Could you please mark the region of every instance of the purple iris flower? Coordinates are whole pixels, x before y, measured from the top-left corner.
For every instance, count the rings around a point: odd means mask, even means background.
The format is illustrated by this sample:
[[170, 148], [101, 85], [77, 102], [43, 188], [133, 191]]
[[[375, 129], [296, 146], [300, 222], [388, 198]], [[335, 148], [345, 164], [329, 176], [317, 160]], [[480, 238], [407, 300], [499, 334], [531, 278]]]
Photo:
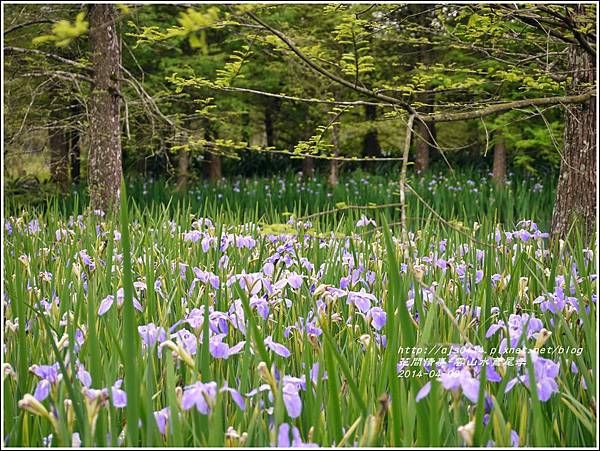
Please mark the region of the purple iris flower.
[[[445, 389], [455, 391], [461, 389], [463, 394], [473, 403], [478, 402], [479, 392], [481, 367], [486, 366], [487, 381], [494, 382], [498, 382], [502, 379], [493, 366], [493, 358], [484, 359], [483, 354], [483, 349], [478, 346], [467, 345], [460, 347], [456, 346], [452, 346], [446, 362], [435, 364], [440, 373], [439, 380]], [[417, 394], [417, 401], [419, 401], [428, 395], [431, 388], [426, 383]], [[409, 358], [402, 362], [403, 367], [408, 364]], [[398, 371], [402, 368], [399, 363]]]
[[271, 336], [269, 336], [264, 339], [264, 344], [272, 351], [281, 356], [285, 358], [288, 358], [291, 354], [291, 353], [288, 348], [281, 344], [273, 341]]
[[242, 411], [245, 411], [246, 406], [246, 402], [244, 398], [240, 393], [239, 391], [234, 389], [227, 386], [227, 382], [225, 382], [225, 385], [218, 391], [221, 393], [226, 392], [230, 394], [233, 400]]
[[375, 284], [376, 277], [376, 273], [373, 271], [367, 271], [366, 274], [366, 280], [369, 286], [373, 286], [374, 282]]
[[283, 395], [283, 399], [288, 415], [292, 418], [296, 418], [301, 415], [302, 407], [302, 403], [301, 399], [299, 395], [299, 388], [297, 384], [292, 382], [289, 382], [284, 385], [282, 389]]
[[150, 348], [154, 346], [157, 342], [162, 342], [166, 340], [166, 333], [165, 329], [161, 327], [157, 327], [154, 323], [150, 323], [143, 326], [138, 326], [138, 332], [142, 340], [143, 346], [146, 348]]
[[196, 336], [186, 329], [182, 329], [172, 335], [172, 338], [176, 339], [177, 343], [181, 344], [182, 347], [191, 355], [195, 355], [197, 350], [197, 344], [198, 340]]
[[229, 309], [228, 314], [229, 321], [230, 321], [234, 328], [238, 329], [244, 336], [246, 335], [245, 320], [245, 316], [243, 306], [241, 300], [237, 299], [232, 304]]
[[445, 252], [447, 244], [447, 239], [444, 239], [439, 242], [439, 247], [441, 253]]
[[229, 278], [226, 283], [227, 286], [231, 286], [234, 282], [238, 281], [240, 285], [249, 295], [256, 295], [264, 288], [268, 293], [272, 293], [272, 288], [269, 280], [264, 277], [263, 273], [260, 272], [256, 273], [247, 273], [243, 272], [240, 274], [235, 274], [230, 277]]
[[195, 243], [196, 242], [201, 238], [203, 234], [199, 231], [197, 230], [193, 230], [184, 234], [184, 241], [191, 241]]
[[85, 370], [84, 365], [78, 362], [77, 365], [77, 377], [78, 379], [84, 387], [90, 387], [92, 383], [92, 379], [90, 374], [89, 372]]
[[419, 391], [416, 396], [416, 402], [418, 402], [422, 399], [428, 395], [431, 389], [431, 381], [425, 384]]
[[111, 388], [112, 403], [114, 407], [118, 408], [122, 408], [126, 407], [127, 403], [127, 393], [119, 388], [122, 386], [122, 379], [118, 379], [115, 383]]
[[242, 341], [235, 345], [236, 346], [231, 347], [226, 343], [223, 342], [223, 339], [227, 336], [224, 334], [213, 335], [209, 340], [209, 349], [212, 356], [216, 358], [223, 359], [228, 359], [232, 355], [238, 354], [244, 347], [246, 342]]
[[253, 295], [249, 302], [250, 308], [255, 309], [265, 321], [268, 317], [270, 312], [269, 304], [265, 297], [260, 297]]
[[[535, 380], [539, 400], [544, 402], [549, 400], [552, 395], [558, 391], [558, 385], [556, 381], [560, 368], [560, 363], [547, 359], [538, 356], [536, 352], [530, 352], [534, 370]], [[529, 377], [529, 373], [527, 367], [523, 366], [524, 370], [524, 374], [520, 375], [509, 381], [504, 392], [510, 391], [516, 384], [521, 383], [528, 387], [530, 386]]]
[[159, 430], [162, 435], [166, 435], [166, 431], [167, 425], [169, 421], [170, 413], [169, 407], [166, 407], [158, 411], [154, 411], [154, 416], [157, 426]]
[[532, 238], [532, 236], [527, 230], [523, 229], [521, 229], [516, 233], [519, 238], [520, 239], [524, 242], [530, 241], [528, 240]]
[[448, 263], [445, 259], [441, 258], [436, 258], [435, 262], [435, 266], [436, 266], [444, 272], [446, 271], [448, 264]]
[[356, 226], [358, 228], [367, 227], [365, 226], [371, 225], [376, 226], [376, 222], [372, 219], [369, 218], [364, 215], [361, 215], [361, 218], [357, 221]]
[[40, 232], [41, 230], [40, 224], [38, 218], [34, 219], [28, 223], [28, 233], [31, 234], [36, 234]]
[[477, 270], [476, 273], [476, 278], [475, 280], [476, 284], [479, 284], [482, 280], [484, 276], [484, 274], [483, 270]]
[[344, 290], [348, 288], [350, 278], [348, 277], [342, 277], [340, 280], [340, 289]]
[[385, 326], [387, 315], [385, 311], [379, 307], [372, 307], [369, 313], [371, 317], [371, 324], [377, 331], [381, 330]]
[[216, 239], [213, 237], [206, 235], [202, 238], [201, 243], [202, 249], [204, 253], [208, 252], [208, 251], [213, 244], [214, 243], [216, 243]]
[[192, 269], [197, 280], [199, 280], [203, 283], [209, 283], [214, 289], [218, 289], [220, 286], [220, 281], [218, 276], [213, 273], [209, 271], [203, 271], [196, 267]]
[[493, 283], [494, 287], [497, 287], [499, 282], [503, 279], [503, 276], [500, 274], [496, 273], [491, 276], [491, 279]]
[[273, 290], [278, 291], [283, 290], [288, 284], [291, 288], [296, 289], [300, 288], [303, 282], [303, 276], [299, 275], [294, 272], [288, 272], [287, 276], [277, 281], [273, 286]]
[[286, 327], [284, 331], [284, 337], [288, 338], [291, 331], [294, 330], [301, 332], [305, 330], [308, 335], [312, 334], [318, 336], [322, 335], [322, 329], [316, 326], [316, 319], [312, 317], [314, 316], [312, 309], [308, 314], [306, 320], [302, 317], [298, 317], [298, 321], [293, 325]]
[[216, 382], [203, 383], [199, 381], [194, 384], [189, 386], [184, 389], [182, 400], [182, 406], [185, 411], [195, 406], [198, 411], [203, 415], [207, 415], [211, 412], [212, 406], [215, 403], [217, 394], [217, 386]]
[[183, 321], [188, 323], [193, 329], [198, 330], [201, 328], [204, 322], [204, 305], [199, 308], [194, 308], [186, 315], [186, 319]]
[[57, 362], [53, 365], [34, 365], [30, 367], [30, 371], [41, 379], [37, 385], [34, 394], [35, 399], [42, 401], [47, 398], [53, 385], [57, 384], [60, 378], [58, 372], [59, 366]]
[[371, 307], [371, 302], [377, 303], [378, 301], [376, 297], [372, 294], [361, 291], [359, 292], [352, 291], [348, 292], [347, 303], [350, 304], [354, 304], [362, 313], [366, 313]]
[[300, 433], [297, 427], [293, 426], [291, 429], [292, 434], [292, 438], [290, 441], [290, 427], [287, 423], [283, 423], [279, 426], [277, 443], [277, 447], [284, 448], [297, 447], [301, 448], [314, 447], [318, 447], [318, 445], [313, 443], [303, 442], [301, 438]]
[[461, 388], [465, 396], [474, 403], [478, 401], [479, 385], [480, 383], [478, 379], [474, 378], [471, 372], [466, 368], [459, 371], [454, 370], [449, 372], [440, 374], [440, 382], [445, 389], [455, 391], [459, 388]]
[[165, 296], [162, 290], [162, 282], [160, 279], [156, 279], [154, 283], [154, 290], [159, 296], [164, 297], [166, 297]]
[[[112, 306], [114, 302], [114, 295], [109, 295], [102, 300], [98, 312], [98, 316], [103, 316]], [[124, 289], [120, 287], [117, 291], [117, 303], [119, 307], [123, 305], [124, 299]], [[143, 312], [143, 308], [139, 301], [133, 296], [133, 305], [136, 310]]]
[[517, 346], [524, 332], [527, 339], [532, 338], [536, 332], [539, 332], [543, 327], [543, 322], [532, 314], [524, 313], [520, 315], [511, 314], [508, 321], [508, 328], [503, 320], [500, 320], [489, 327], [486, 333], [486, 338], [489, 338], [499, 331], [502, 331], [506, 335], [501, 342], [499, 349], [500, 354], [505, 354], [509, 344], [513, 348]]
[[314, 271], [314, 264], [313, 264], [305, 257], [301, 257], [300, 260], [300, 264], [306, 269], [308, 273], [313, 273]]
[[295, 273], [296, 272], [291, 272], [287, 277], [288, 284], [294, 289], [299, 289], [302, 284], [303, 280], [302, 276]]
[[270, 277], [273, 275], [274, 271], [274, 264], [271, 262], [267, 262], [263, 267], [263, 272], [266, 276]]

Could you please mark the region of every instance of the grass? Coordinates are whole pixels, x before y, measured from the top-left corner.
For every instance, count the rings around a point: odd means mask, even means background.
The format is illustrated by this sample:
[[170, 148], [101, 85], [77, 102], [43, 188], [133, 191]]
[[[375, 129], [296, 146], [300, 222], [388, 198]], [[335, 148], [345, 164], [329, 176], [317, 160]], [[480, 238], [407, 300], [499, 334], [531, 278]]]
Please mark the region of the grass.
[[[245, 223], [259, 221], [269, 224], [285, 223], [292, 213], [298, 217], [316, 214], [341, 206], [362, 205], [380, 205], [398, 202], [398, 174], [394, 172], [375, 175], [359, 172], [344, 175], [336, 188], [329, 187], [323, 177], [304, 179], [295, 173], [266, 179], [254, 178], [245, 179], [239, 178], [217, 184], [200, 180], [183, 193], [174, 192], [174, 180], [131, 180], [127, 187], [130, 200], [141, 209], [147, 209], [151, 215], [164, 208], [168, 217], [180, 210], [188, 209], [214, 218], [219, 217], [226, 223]], [[512, 174], [505, 189], [497, 191], [487, 174], [469, 169], [456, 173], [430, 172], [409, 177], [408, 182], [444, 219], [470, 224], [487, 218], [503, 224], [513, 224], [524, 218], [535, 218], [540, 227], [548, 229], [551, 218], [555, 182], [554, 177], [519, 176]], [[52, 204], [64, 215], [78, 215], [89, 202], [84, 187], [74, 187], [70, 194], [57, 196], [50, 191], [46, 196], [41, 194], [34, 199], [24, 195], [17, 189], [8, 191], [6, 210], [8, 214], [18, 214], [24, 204], [42, 211]], [[408, 193], [408, 219], [414, 229], [422, 227], [430, 212]], [[335, 229], [344, 210], [337, 215], [323, 216], [322, 227], [325, 231]], [[400, 220], [399, 209], [390, 209], [389, 214], [390, 224]]]
[[[290, 222], [338, 206], [395, 203], [395, 182], [383, 176], [352, 175], [331, 191], [320, 178], [304, 182], [291, 175], [280, 179], [240, 181], [221, 185], [200, 184], [185, 196], [172, 194], [166, 183], [130, 184], [118, 215], [82, 213], [86, 196], [74, 195], [31, 206], [7, 199], [4, 244], [4, 446], [70, 446], [79, 442], [89, 446], [271, 446], [284, 443], [287, 426], [292, 430], [286, 440], [330, 446], [419, 446], [510, 445], [516, 440], [520, 446], [593, 446], [596, 440], [595, 392], [596, 388], [596, 256], [577, 235], [562, 247], [535, 233], [535, 226], [518, 220], [532, 219], [544, 232], [551, 216], [552, 189], [532, 189], [539, 180], [514, 178], [507, 189], [497, 192], [480, 173], [453, 178], [431, 174], [408, 181], [453, 227], [440, 222], [408, 193], [409, 243], [400, 237], [398, 209], [349, 209]], [[38, 404], [23, 402], [28, 394], [37, 394], [41, 378], [33, 365], [55, 365], [58, 378], [48, 378], [49, 391]], [[400, 348], [417, 347], [423, 360], [402, 368]], [[509, 325], [512, 329], [502, 361], [491, 362], [486, 359], [498, 356]], [[139, 333], [138, 326], [155, 325], [155, 341]], [[115, 298], [107, 312], [98, 312], [109, 294]], [[509, 357], [522, 355], [521, 367], [508, 365]], [[240, 351], [223, 358], [222, 344]], [[357, 227], [363, 213], [376, 223]], [[119, 403], [121, 389], [127, 394], [126, 407]], [[466, 354], [473, 366], [456, 362]], [[462, 353], [452, 351], [451, 345], [466, 346]], [[489, 327], [504, 322], [494, 334]]]

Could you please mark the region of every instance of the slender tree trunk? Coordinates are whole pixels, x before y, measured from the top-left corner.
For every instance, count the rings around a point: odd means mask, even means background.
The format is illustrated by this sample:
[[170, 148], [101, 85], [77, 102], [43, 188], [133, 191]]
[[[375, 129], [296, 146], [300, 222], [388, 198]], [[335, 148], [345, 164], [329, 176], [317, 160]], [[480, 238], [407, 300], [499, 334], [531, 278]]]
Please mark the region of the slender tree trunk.
[[429, 166], [429, 133], [428, 126], [422, 122], [418, 122], [415, 127], [415, 148], [416, 152], [415, 159], [415, 170], [418, 172], [422, 172], [427, 170]]
[[[176, 189], [178, 191], [185, 191], [187, 188], [189, 180], [189, 151], [184, 149], [180, 149], [178, 153], [178, 181]], [[183, 144], [183, 137], [181, 133], [177, 133], [175, 137], [175, 144], [179, 145]]]
[[492, 178], [496, 186], [500, 188], [504, 186], [506, 181], [507, 167], [507, 162], [506, 143], [504, 138], [498, 133], [495, 141], [494, 148], [493, 163]]
[[[335, 159], [331, 159], [329, 165], [329, 170], [328, 183], [330, 187], [337, 187], [339, 180], [338, 171], [339, 173], [339, 165], [340, 161]], [[334, 147], [334, 156], [338, 157], [340, 153], [339, 150], [340, 143], [339, 142], [339, 124], [335, 123], [332, 127], [332, 139]]]
[[52, 182], [56, 184], [61, 192], [64, 193], [68, 192], [69, 185], [68, 160], [69, 155], [68, 148], [68, 143], [64, 128], [59, 125], [51, 129], [49, 136], [50, 158], [50, 169]]
[[268, 104], [265, 109], [264, 124], [265, 128], [266, 144], [269, 148], [270, 147], [274, 146], [274, 130], [272, 112], [271, 106]]
[[214, 182], [218, 182], [222, 177], [222, 168], [221, 157], [218, 155], [213, 153], [207, 152], [206, 156], [208, 164], [207, 170], [209, 174], [207, 174], [209, 179]]
[[80, 135], [79, 130], [75, 128], [71, 128], [69, 132], [69, 142], [70, 164], [71, 177], [72, 183], [77, 184], [80, 182], [81, 175], [80, 162], [81, 158], [80, 143]]
[[[68, 132], [69, 148], [69, 161], [71, 180], [73, 184], [79, 184], [81, 175], [80, 164], [81, 155], [80, 144], [80, 132], [78, 127], [74, 125], [75, 126], [70, 127]], [[71, 106], [71, 110], [74, 117], [78, 117], [82, 112], [82, 106], [78, 101], [74, 101]]]
[[367, 157], [374, 157], [378, 158], [382, 157], [381, 148], [378, 139], [378, 132], [376, 127], [374, 123], [372, 123], [376, 120], [377, 112], [377, 107], [373, 105], [365, 105], [365, 120], [371, 122], [368, 130], [364, 137], [363, 144], [363, 155]]
[[[573, 222], [580, 224], [585, 232], [591, 235], [596, 227], [596, 122], [596, 107], [595, 100], [593, 96], [589, 101], [583, 104], [569, 107], [569, 111], [565, 114], [566, 118], [560, 172], [552, 221], [552, 234], [558, 238], [565, 238]], [[568, 62], [573, 77], [569, 90], [569, 94], [576, 94], [585, 89], [596, 84], [596, 72], [595, 61], [581, 46], [572, 44], [568, 51]], [[574, 5], [573, 10], [578, 14], [583, 14], [584, 5]]]
[[[426, 124], [417, 120], [414, 127], [415, 153], [415, 170], [418, 172], [423, 172], [429, 169], [430, 153], [434, 146], [435, 138], [436, 134], [434, 122]], [[422, 4], [424, 5], [414, 5], [418, 23], [421, 27], [426, 28], [431, 26], [432, 15], [427, 13], [428, 9], [431, 9], [431, 5]], [[421, 95], [419, 100], [425, 104], [417, 110], [421, 113], [428, 114], [433, 113], [433, 105], [435, 101], [435, 95], [431, 93], [425, 93]], [[431, 62], [431, 58], [432, 46], [427, 42], [422, 42], [419, 48], [419, 62], [427, 67]], [[427, 39], [424, 35], [421, 39]]]
[[[207, 178], [213, 182], [217, 182], [221, 180], [222, 176], [222, 166], [221, 159], [220, 155], [212, 153], [207, 151], [205, 154], [205, 159], [206, 163], [205, 172]], [[209, 141], [215, 137], [215, 131], [211, 125], [207, 120], [205, 126], [205, 130], [204, 135], [205, 139]]]
[[115, 22], [117, 12], [115, 4], [91, 4], [89, 17], [90, 29], [89, 35], [91, 51], [91, 60], [94, 73], [94, 83], [91, 98], [89, 171], [88, 176], [90, 195], [90, 205], [92, 209], [101, 209], [106, 211], [112, 208], [118, 208], [122, 175], [122, 152], [121, 148], [119, 111], [120, 93], [120, 72], [121, 52]]
[[246, 111], [241, 114], [241, 126], [242, 124], [241, 137], [242, 141], [248, 144], [249, 145], [251, 144], [250, 123], [250, 116], [249, 112]]
[[305, 157], [302, 161], [302, 172], [304, 177], [309, 178], [313, 177], [315, 172], [314, 162], [314, 158], [310, 157]]

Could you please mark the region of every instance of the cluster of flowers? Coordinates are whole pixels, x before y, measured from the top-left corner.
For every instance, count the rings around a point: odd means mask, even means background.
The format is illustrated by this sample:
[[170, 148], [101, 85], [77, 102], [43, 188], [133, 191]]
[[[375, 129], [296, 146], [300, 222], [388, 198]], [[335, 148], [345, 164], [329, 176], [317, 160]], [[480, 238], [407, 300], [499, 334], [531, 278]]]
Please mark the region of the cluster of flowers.
[[[266, 333], [262, 341], [267, 350], [282, 359], [290, 359], [293, 354], [288, 343], [294, 334], [306, 335], [317, 343], [323, 333], [321, 318], [355, 328], [359, 317], [360, 341], [367, 347], [371, 341], [381, 349], [387, 346], [385, 333], [388, 320], [384, 300], [387, 274], [382, 273], [384, 254], [376, 247], [372, 255], [364, 255], [355, 251], [349, 238], [341, 239], [288, 235], [250, 235], [242, 229], [218, 235], [211, 219], [201, 218], [193, 222], [191, 230], [182, 232], [174, 224], [169, 224], [170, 233], [181, 237], [183, 244], [204, 253], [220, 254], [213, 267], [200, 268], [181, 261], [169, 262], [172, 272], [186, 288], [182, 303], [186, 314], [172, 324], [141, 323], [138, 328], [143, 351], [163, 358], [169, 349], [179, 363], [194, 365], [193, 358], [206, 343], [213, 359], [227, 360], [245, 352], [256, 353], [255, 345], [247, 337], [247, 316], [249, 312], [263, 321], [265, 331], [270, 321], [289, 317], [278, 313], [294, 308], [295, 299], [311, 297], [314, 301], [306, 314], [287, 324], [277, 323], [283, 333]], [[426, 314], [434, 303], [449, 307], [453, 294], [461, 290], [468, 295], [485, 282], [499, 292], [507, 288], [511, 274], [484, 274], [489, 250], [473, 248], [466, 244], [452, 247], [443, 239], [431, 244], [425, 253], [401, 264], [400, 273], [415, 272], [422, 282], [429, 276], [441, 274], [449, 279], [443, 300], [439, 298], [437, 284], [411, 286], [405, 295], [406, 306], [413, 321], [420, 323], [419, 310], [415, 305], [417, 295], [422, 303], [421, 314]], [[210, 414], [218, 396], [227, 394], [240, 410], [244, 411], [250, 401], [271, 412], [276, 391], [280, 389], [288, 417], [295, 419], [302, 414], [302, 393], [311, 390], [316, 381], [328, 378], [316, 363], [310, 371], [310, 377], [279, 374], [277, 368], [262, 368], [264, 384], [244, 393], [222, 381], [198, 381], [181, 388], [181, 407], [183, 411], [194, 408], [203, 415]], [[504, 380], [507, 370], [476, 346], [453, 346], [446, 361], [425, 365], [425, 370], [436, 369], [441, 386], [475, 404], [480, 400], [483, 370], [486, 383], [496, 384]], [[493, 323], [487, 327], [486, 339], [493, 340], [499, 337], [499, 352], [501, 356], [519, 345], [539, 349], [551, 335], [535, 312], [501, 312], [498, 306], [487, 312]], [[557, 275], [554, 293], [541, 293], [535, 300], [528, 293], [527, 281], [519, 280], [519, 296], [529, 300], [540, 316], [550, 311], [553, 315], [578, 313], [581, 307], [576, 296], [576, 284], [582, 281], [573, 266], [569, 288], [564, 275]], [[544, 252], [543, 239], [547, 236], [531, 221], [522, 221], [515, 231], [494, 233], [497, 249], [517, 253], [529, 245], [533, 254]], [[116, 408], [125, 408], [128, 400], [120, 378], [107, 387], [93, 388], [90, 373], [77, 360], [75, 377], [80, 381], [86, 398], [99, 408], [109, 403]], [[531, 356], [539, 400], [548, 401], [558, 390], [559, 364], [532, 351]], [[50, 365], [33, 365], [30, 370], [40, 379], [32, 397], [38, 404], [47, 399], [61, 382], [62, 375], [56, 362]], [[143, 316], [148, 290], [153, 290], [160, 299], [168, 299], [172, 288], [159, 276], [150, 288], [141, 276], [134, 284], [133, 306]], [[77, 252], [68, 262], [84, 283], [97, 266], [108, 264], [84, 249]], [[115, 304], [118, 310], [124, 304], [124, 289], [120, 288], [100, 300], [97, 312], [102, 322]], [[332, 249], [339, 260], [315, 265], [302, 252], [315, 245]], [[255, 273], [231, 264], [231, 252], [244, 252], [251, 258], [263, 257]], [[464, 304], [456, 309], [455, 320], [467, 319], [475, 327], [480, 327], [481, 307]], [[278, 442], [284, 445], [305, 445], [297, 429], [286, 424], [279, 427]], [[72, 240], [83, 223], [80, 217], [56, 232], [56, 241]], [[529, 388], [530, 373], [524, 365], [506, 384], [507, 393], [519, 384]], [[161, 433], [166, 434], [171, 413], [167, 406], [153, 413]], [[200, 306], [198, 300], [207, 293], [214, 297], [226, 292], [225, 309], [218, 310], [213, 303]], [[39, 304], [48, 315], [56, 314], [60, 300], [55, 292], [49, 299], [40, 299]], [[39, 222], [33, 221], [22, 226], [23, 233], [35, 234], [40, 232]], [[52, 281], [53, 275], [45, 270], [31, 283], [40, 285]], [[356, 228], [377, 227], [375, 221], [363, 215], [356, 224]], [[428, 381], [415, 396], [418, 403], [428, 396], [432, 385]], [[341, 276], [334, 281], [328, 278], [330, 266], [341, 267]], [[85, 327], [77, 328], [78, 347], [85, 341]], [[248, 311], [237, 292], [239, 288], [248, 299]], [[492, 410], [488, 394], [484, 392], [486, 411]], [[20, 405], [32, 409], [29, 394]], [[117, 254], [112, 263], [118, 265], [123, 257]], [[20, 260], [26, 265], [30, 257], [25, 255]], [[115, 230], [113, 237], [117, 242], [121, 235]], [[419, 238], [411, 233], [408, 238], [414, 242]], [[202, 332], [208, 321], [208, 335]], [[406, 365], [400, 362], [398, 372]], [[99, 228], [98, 235], [107, 234]]]

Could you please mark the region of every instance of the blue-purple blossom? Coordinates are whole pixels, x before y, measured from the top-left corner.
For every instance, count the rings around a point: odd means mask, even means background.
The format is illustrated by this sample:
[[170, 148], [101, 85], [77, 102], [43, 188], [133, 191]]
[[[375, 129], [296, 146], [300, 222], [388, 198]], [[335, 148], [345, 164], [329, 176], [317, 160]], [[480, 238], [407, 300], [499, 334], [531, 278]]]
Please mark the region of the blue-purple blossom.
[[374, 307], [370, 310], [369, 314], [371, 318], [371, 324], [377, 331], [381, 330], [385, 326], [387, 315], [385, 311], [379, 307]]
[[[101, 301], [100, 306], [98, 310], [98, 316], [103, 316], [112, 306], [114, 302], [114, 295], [109, 295]], [[122, 287], [117, 290], [117, 304], [119, 307], [123, 305], [124, 299], [124, 291]], [[133, 297], [133, 305], [136, 310], [143, 312], [143, 307], [135, 297]]]
[[285, 358], [288, 358], [291, 354], [288, 348], [281, 344], [273, 341], [271, 336], [269, 336], [264, 339], [264, 345], [272, 351], [281, 356]]
[[217, 393], [217, 386], [216, 382], [203, 383], [199, 381], [194, 384], [187, 387], [184, 390], [182, 398], [182, 407], [184, 410], [188, 410], [194, 406], [202, 415], [208, 415], [211, 411], [216, 401]]
[[[530, 354], [534, 370], [535, 381], [538, 397], [540, 401], [548, 401], [552, 395], [558, 391], [558, 385], [556, 381], [560, 368], [560, 363], [538, 356], [537, 352], [531, 350]], [[524, 370], [524, 374], [518, 376], [510, 380], [507, 385], [505, 391], [507, 392], [513, 389], [514, 386], [520, 383], [528, 387], [530, 386], [529, 376], [529, 372], [526, 365], [523, 365]]]
[[112, 402], [113, 406], [117, 408], [122, 408], [126, 407], [127, 403], [127, 393], [119, 388], [122, 386], [122, 379], [118, 379], [115, 383], [111, 388], [111, 392]]
[[154, 411], [153, 413], [157, 426], [157, 427], [162, 435], [166, 435], [167, 426], [169, 422], [170, 418], [170, 411], [168, 406], [158, 411]]
[[244, 347], [246, 342], [242, 341], [231, 347], [223, 341], [226, 336], [225, 334], [218, 334], [210, 337], [209, 342], [209, 349], [211, 354], [214, 358], [223, 359], [228, 359], [232, 355], [238, 354]]
[[[288, 423], [282, 423], [279, 427], [277, 439], [277, 447], [282, 448], [298, 447], [299, 448], [318, 447], [318, 445], [313, 443], [303, 442], [300, 435], [298, 428], [294, 426], [291, 429]], [[290, 428], [292, 435], [290, 441]]]
[[154, 323], [150, 323], [143, 326], [138, 326], [138, 332], [142, 340], [143, 346], [146, 348], [150, 348], [154, 346], [157, 342], [162, 342], [166, 340], [166, 333], [165, 329], [161, 327], [157, 327]]
[[296, 418], [301, 415], [302, 407], [302, 403], [301, 399], [299, 395], [299, 388], [297, 384], [292, 382], [288, 382], [283, 386], [282, 391], [283, 395], [283, 399], [288, 415], [292, 418]]
[[59, 366], [57, 362], [53, 365], [34, 365], [30, 367], [30, 371], [41, 379], [37, 385], [34, 394], [34, 398], [41, 402], [48, 397], [51, 387], [57, 384], [60, 379], [59, 372], [58, 374]]
[[361, 215], [361, 218], [357, 221], [356, 226], [358, 228], [367, 227], [365, 226], [371, 225], [376, 226], [376, 222], [372, 219], [369, 218], [364, 215]]

